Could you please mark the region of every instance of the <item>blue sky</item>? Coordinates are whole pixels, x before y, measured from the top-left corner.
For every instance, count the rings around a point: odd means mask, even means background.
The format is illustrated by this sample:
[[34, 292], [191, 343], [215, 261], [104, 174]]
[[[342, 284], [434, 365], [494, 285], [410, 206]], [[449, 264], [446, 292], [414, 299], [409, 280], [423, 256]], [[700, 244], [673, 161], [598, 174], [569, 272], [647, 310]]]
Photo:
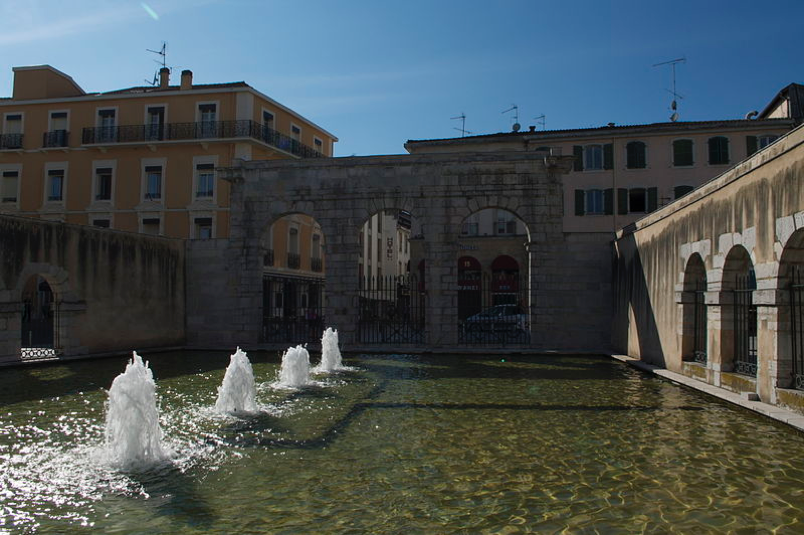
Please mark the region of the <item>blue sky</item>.
[[544, 113], [548, 129], [656, 122], [669, 118], [671, 69], [651, 65], [684, 56], [688, 61], [677, 68], [680, 120], [739, 119], [748, 111], [761, 108], [783, 87], [792, 82], [804, 83], [804, 56], [800, 38], [804, 1], [780, 0], [765, 4], [738, 0], [604, 1], [549, 2], [545, 1], [408, 0], [404, 2], [357, 1], [153, 0], [146, 2], [123, 0], [20, 1], [0, 0], [0, 19], [5, 27], [0, 39], [0, 96], [10, 96], [13, 66], [48, 63], [72, 76], [86, 91], [103, 91], [144, 84], [158, 67], [146, 51], [168, 43], [168, 64], [178, 70], [190, 68], [197, 84], [243, 80], [337, 135], [336, 156], [403, 153], [405, 140], [460, 136], [460, 122], [449, 118], [466, 113], [466, 129], [477, 135], [510, 130], [513, 115], [500, 113], [517, 103], [523, 129]]

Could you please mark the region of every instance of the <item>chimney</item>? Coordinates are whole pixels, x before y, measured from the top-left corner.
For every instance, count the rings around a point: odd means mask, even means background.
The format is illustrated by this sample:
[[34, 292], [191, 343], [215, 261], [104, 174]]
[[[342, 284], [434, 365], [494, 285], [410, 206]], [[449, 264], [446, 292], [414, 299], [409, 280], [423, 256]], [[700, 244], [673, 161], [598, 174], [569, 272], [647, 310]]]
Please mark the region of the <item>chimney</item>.
[[181, 83], [180, 90], [188, 90], [192, 89], [192, 80], [193, 74], [191, 70], [183, 70], [181, 74]]
[[169, 78], [170, 70], [166, 67], [162, 67], [159, 72], [160, 78], [160, 89], [167, 89], [169, 86]]

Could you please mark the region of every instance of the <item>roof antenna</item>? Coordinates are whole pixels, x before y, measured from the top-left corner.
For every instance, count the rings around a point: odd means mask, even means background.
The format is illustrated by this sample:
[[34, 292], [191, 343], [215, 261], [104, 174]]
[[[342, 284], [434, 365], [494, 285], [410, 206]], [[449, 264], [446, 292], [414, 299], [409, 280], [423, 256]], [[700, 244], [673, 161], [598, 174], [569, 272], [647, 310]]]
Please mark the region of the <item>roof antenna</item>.
[[533, 118], [536, 122], [536, 124], [541, 126], [542, 130], [546, 130], [546, 118], [545, 114], [540, 114], [542, 115]]
[[653, 67], [670, 64], [672, 68], [672, 73], [673, 87], [672, 91], [668, 90], [673, 96], [674, 98], [671, 104], [672, 115], [670, 117], [671, 122], [676, 122], [679, 117], [677, 110], [677, 99], [683, 99], [683, 96], [676, 92], [676, 64], [686, 62], [686, 57], [676, 59], [658, 63], [653, 65]]
[[[146, 51], [150, 52], [157, 55], [161, 57], [161, 60], [153, 59], [157, 64], [161, 65], [161, 68], [166, 68], [166, 42], [162, 40], [162, 45], [160, 50], [156, 50], [146, 49]], [[145, 80], [145, 82], [153, 86], [158, 85], [159, 81], [159, 71], [157, 70], [154, 74], [152, 81]]]
[[462, 125], [460, 128], [454, 127], [454, 129], [459, 131], [463, 134], [462, 135], [461, 137], [465, 137], [466, 134], [472, 134], [474, 133], [465, 129], [465, 121], [466, 117], [464, 113], [462, 111], [461, 115], [454, 117], [451, 118], [451, 120], [456, 120], [460, 119], [462, 121]]
[[512, 104], [511, 108], [505, 110], [500, 113], [504, 114], [514, 110], [514, 122], [512, 126], [512, 131], [517, 132], [520, 130], [521, 126], [519, 122], [518, 115], [518, 107], [516, 104]]

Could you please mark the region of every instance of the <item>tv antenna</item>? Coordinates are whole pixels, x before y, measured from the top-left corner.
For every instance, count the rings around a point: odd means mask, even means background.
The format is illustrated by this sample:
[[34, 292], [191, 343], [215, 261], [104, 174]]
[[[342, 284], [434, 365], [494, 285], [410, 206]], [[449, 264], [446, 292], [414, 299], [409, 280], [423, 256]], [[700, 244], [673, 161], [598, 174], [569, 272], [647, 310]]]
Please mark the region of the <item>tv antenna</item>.
[[[162, 40], [162, 45], [160, 50], [156, 50], [146, 49], [146, 51], [150, 52], [157, 55], [161, 57], [161, 60], [153, 59], [157, 64], [161, 65], [161, 68], [166, 68], [166, 42]], [[155, 71], [152, 81], [144, 80], [154, 86], [158, 85], [159, 81], [159, 71]]]
[[463, 134], [462, 135], [461, 137], [465, 137], [466, 134], [472, 134], [474, 133], [465, 129], [465, 121], [466, 117], [464, 113], [462, 112], [459, 116], [453, 117], [452, 116], [451, 120], [456, 120], [460, 119], [462, 121], [462, 125], [460, 128], [454, 127], [454, 129], [459, 131]]
[[654, 64], [653, 67], [671, 64], [672, 70], [672, 91], [668, 90], [673, 96], [673, 100], [670, 107], [673, 112], [670, 117], [671, 122], [676, 122], [680, 116], [677, 111], [678, 105], [676, 101], [685, 98], [676, 92], [676, 66], [677, 64], [686, 62], [686, 57], [676, 59]]
[[546, 130], [546, 118], [545, 114], [542, 114], [538, 116], [533, 118], [536, 122], [536, 124], [541, 126], [542, 130]]
[[514, 113], [514, 122], [512, 126], [512, 131], [517, 132], [520, 130], [521, 126], [519, 122], [518, 115], [518, 107], [515, 103], [509, 108], [500, 113], [504, 114], [513, 111]]

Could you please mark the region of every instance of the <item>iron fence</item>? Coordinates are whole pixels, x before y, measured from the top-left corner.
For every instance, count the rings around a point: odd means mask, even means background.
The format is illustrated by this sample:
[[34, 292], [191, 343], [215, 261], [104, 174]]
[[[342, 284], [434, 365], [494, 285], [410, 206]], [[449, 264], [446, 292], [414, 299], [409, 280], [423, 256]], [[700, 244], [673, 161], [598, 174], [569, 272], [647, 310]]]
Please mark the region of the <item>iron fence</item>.
[[0, 150], [22, 149], [23, 144], [23, 134], [0, 134]]
[[802, 301], [804, 294], [804, 282], [802, 282], [802, 274], [800, 269], [797, 268], [792, 271], [791, 283], [789, 288], [790, 306], [791, 338], [791, 347], [794, 383], [796, 389], [804, 389], [804, 307]]
[[266, 275], [263, 278], [263, 320], [262, 341], [301, 344], [320, 339], [324, 328], [324, 298], [325, 284], [323, 279], [313, 278], [302, 278]]
[[463, 344], [504, 346], [530, 343], [530, 319], [526, 306], [527, 298], [518, 274], [508, 274], [492, 275], [476, 273], [472, 275], [459, 275], [458, 296], [459, 342]]
[[705, 302], [705, 288], [703, 284], [699, 284], [694, 293], [693, 345], [693, 360], [698, 363], [707, 364], [707, 310]]
[[738, 278], [737, 287], [733, 292], [734, 298], [734, 372], [755, 377], [757, 373], [757, 307], [752, 303], [753, 292], [756, 288], [755, 277], [750, 276]]
[[67, 147], [69, 142], [69, 132], [65, 130], [54, 130], [56, 131], [45, 132], [43, 135], [43, 147], [48, 148]]
[[417, 275], [389, 275], [380, 277], [361, 278], [359, 286], [358, 340], [363, 343], [395, 343], [425, 343], [425, 319], [426, 299], [425, 290], [420, 286]]
[[21, 337], [21, 351], [23, 357], [32, 359], [52, 357], [56, 355], [60, 346], [59, 331], [60, 301], [54, 301], [52, 293], [46, 283], [39, 285], [32, 291], [26, 293], [22, 296]]

